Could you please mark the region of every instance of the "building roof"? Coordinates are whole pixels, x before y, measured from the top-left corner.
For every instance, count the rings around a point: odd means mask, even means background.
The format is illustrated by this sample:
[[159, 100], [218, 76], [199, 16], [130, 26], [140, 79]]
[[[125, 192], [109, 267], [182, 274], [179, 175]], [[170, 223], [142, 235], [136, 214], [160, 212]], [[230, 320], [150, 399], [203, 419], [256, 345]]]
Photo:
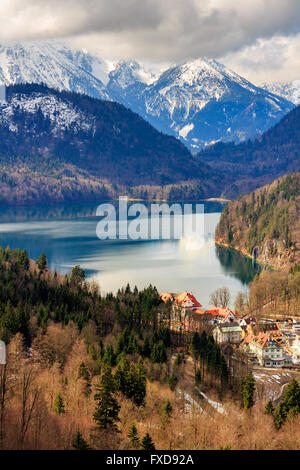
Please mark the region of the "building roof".
[[[202, 306], [197, 300], [194, 295], [186, 291], [184, 292], [175, 294], [167, 292], [164, 292], [160, 293], [160, 297], [165, 303], [169, 300], [174, 303], [174, 300], [176, 304], [182, 305], [186, 303], [186, 302], [190, 302], [194, 305], [190, 308], [201, 308]], [[201, 312], [198, 313], [202, 313], [202, 310]]]
[[257, 322], [256, 318], [254, 317], [246, 317], [248, 318], [244, 318], [240, 320], [241, 324], [243, 321], [246, 325], [250, 325], [254, 324], [254, 326]]
[[262, 348], [262, 349], [267, 348], [271, 346], [282, 347], [275, 341], [274, 341], [270, 335], [266, 333], [260, 333], [260, 334], [256, 336], [251, 334], [247, 335], [241, 345], [242, 346], [246, 344], [252, 343]]
[[183, 304], [188, 301], [191, 301], [195, 307], [202, 307], [202, 306], [192, 294], [186, 291], [182, 293], [177, 295], [175, 298], [175, 302], [178, 304]]
[[267, 331], [278, 331], [279, 329], [278, 324], [275, 322], [271, 322], [273, 323], [268, 323], [267, 326]]
[[167, 292], [162, 292], [161, 294], [160, 292], [160, 297], [163, 301], [164, 302], [166, 303], [168, 300], [173, 301], [174, 299], [173, 295]]
[[225, 318], [227, 318], [229, 314], [231, 314], [235, 316], [235, 317], [238, 316], [227, 307], [215, 307], [206, 311], [208, 312], [206, 313], [210, 313], [214, 316]]
[[193, 315], [194, 314], [203, 315], [207, 313], [208, 312], [204, 309], [197, 308], [193, 308], [191, 311]]
[[216, 328], [221, 330], [223, 332], [241, 332], [242, 330], [240, 326], [236, 323], [229, 322], [231, 323], [225, 323], [217, 325]]
[[194, 310], [191, 310], [185, 317], [185, 319], [188, 319], [193, 322], [202, 322], [205, 315], [205, 320], [212, 319], [212, 316], [205, 311], [206, 310], [200, 311], [204, 313], [195, 312]]

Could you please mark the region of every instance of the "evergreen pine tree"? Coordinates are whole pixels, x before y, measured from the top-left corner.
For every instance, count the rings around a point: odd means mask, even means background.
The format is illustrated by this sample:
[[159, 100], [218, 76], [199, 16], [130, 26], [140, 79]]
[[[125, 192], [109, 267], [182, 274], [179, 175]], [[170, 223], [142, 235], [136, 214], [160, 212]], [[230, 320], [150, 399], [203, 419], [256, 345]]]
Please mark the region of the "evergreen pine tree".
[[265, 409], [264, 414], [269, 415], [273, 415], [274, 411], [274, 408], [272, 400], [270, 399], [267, 403], [265, 407]]
[[131, 398], [136, 405], [139, 406], [143, 405], [146, 393], [146, 376], [142, 360], [140, 358], [136, 366], [134, 364], [130, 364], [126, 358], [125, 353], [122, 353], [114, 378], [116, 389], [120, 391], [129, 398]]
[[170, 400], [167, 400], [167, 402], [165, 406], [163, 411], [165, 416], [169, 418], [171, 417], [171, 414], [173, 410], [173, 408], [171, 404]]
[[174, 370], [173, 370], [171, 375], [168, 380], [168, 383], [171, 390], [174, 391], [177, 383], [178, 381], [178, 380], [175, 374]]
[[106, 347], [102, 360], [103, 364], [106, 364], [110, 366], [114, 366], [116, 362], [116, 359], [113, 346], [110, 344]]
[[201, 369], [199, 368], [197, 368], [195, 374], [195, 381], [196, 385], [199, 385], [200, 384], [202, 379], [201, 376]]
[[285, 392], [283, 401], [286, 409], [289, 414], [293, 416], [295, 416], [300, 413], [300, 386], [298, 382], [294, 379], [288, 384], [288, 385]]
[[252, 372], [250, 372], [243, 380], [241, 384], [241, 396], [245, 412], [249, 410], [253, 407], [254, 403], [255, 381]]
[[37, 262], [38, 268], [42, 271], [46, 270], [48, 264], [46, 256], [44, 252], [42, 252], [40, 256], [37, 258]]
[[133, 448], [138, 449], [140, 446], [140, 440], [138, 435], [138, 431], [135, 423], [133, 422], [130, 427], [128, 435], [129, 440], [133, 447]]
[[134, 403], [138, 406], [140, 406], [144, 404], [144, 402], [146, 394], [146, 375], [142, 360], [141, 358], [140, 358], [136, 367], [135, 368], [135, 381], [133, 399]]
[[72, 269], [71, 276], [71, 282], [76, 285], [80, 284], [84, 281], [85, 277], [85, 273], [84, 272], [79, 265], [77, 265]]
[[130, 366], [129, 362], [126, 357], [125, 353], [122, 353], [119, 357], [119, 361], [114, 377], [114, 379], [116, 390], [118, 390], [129, 398], [131, 398], [131, 387], [130, 370]]
[[183, 358], [182, 360], [182, 357], [180, 353], [178, 353], [175, 359], [174, 364], [175, 366], [179, 366], [182, 362]]
[[159, 342], [153, 344], [151, 351], [150, 359], [152, 363], [162, 363], [166, 361], [167, 359], [166, 349], [164, 344], [162, 340], [157, 341]]
[[115, 386], [114, 379], [112, 375], [110, 366], [106, 366], [103, 373], [100, 386], [97, 387], [97, 393], [95, 394], [96, 406], [93, 416], [94, 419], [100, 429], [106, 429], [109, 427], [114, 430], [118, 430], [115, 423], [120, 420], [119, 419], [118, 415], [120, 407], [117, 401], [114, 397], [113, 394], [115, 390]]
[[142, 440], [141, 446], [143, 450], [147, 451], [151, 451], [155, 450], [155, 446], [149, 433], [148, 432]]
[[72, 442], [72, 445], [75, 450], [85, 451], [87, 450], [91, 450], [91, 448], [85, 440], [82, 435], [80, 431], [78, 430]]
[[65, 408], [63, 399], [59, 391], [58, 393], [54, 403], [54, 410], [56, 414], [60, 415], [65, 413]]
[[82, 379], [84, 382], [84, 394], [87, 396], [89, 396], [91, 392], [91, 383], [90, 374], [87, 368], [83, 362], [82, 362], [79, 367], [78, 375], [78, 379]]
[[146, 357], [150, 357], [151, 351], [150, 342], [148, 337], [146, 337], [144, 343], [143, 352], [143, 356]]
[[274, 421], [275, 427], [279, 430], [285, 422], [287, 417], [287, 412], [284, 403], [280, 403], [276, 409], [274, 413]]

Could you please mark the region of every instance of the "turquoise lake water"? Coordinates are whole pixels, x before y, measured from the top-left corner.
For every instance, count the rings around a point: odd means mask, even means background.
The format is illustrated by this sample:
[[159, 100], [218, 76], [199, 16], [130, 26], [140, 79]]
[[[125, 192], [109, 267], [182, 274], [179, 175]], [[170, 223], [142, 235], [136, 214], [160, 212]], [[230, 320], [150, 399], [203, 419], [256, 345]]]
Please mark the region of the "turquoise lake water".
[[[60, 205], [48, 207], [9, 207], [0, 209], [0, 245], [26, 249], [30, 257], [36, 259], [43, 250], [48, 258], [49, 267], [63, 273], [69, 272], [76, 265], [80, 265], [85, 271], [87, 278], [97, 280], [103, 292], [115, 291], [129, 282], [133, 287], [143, 288], [150, 284], [155, 285], [159, 291], [181, 292], [187, 290], [193, 293], [204, 307], [208, 307], [209, 294], [219, 287], [228, 286], [233, 300], [238, 291], [247, 292], [248, 284], [259, 270], [258, 266], [249, 259], [232, 250], [216, 246], [214, 242], [214, 232], [224, 205], [216, 202], [204, 202], [204, 237], [199, 244], [187, 243], [187, 239], [175, 240], [100, 240], [96, 234], [96, 228], [100, 218], [95, 215], [98, 204]], [[180, 222], [178, 216], [175, 223]]]

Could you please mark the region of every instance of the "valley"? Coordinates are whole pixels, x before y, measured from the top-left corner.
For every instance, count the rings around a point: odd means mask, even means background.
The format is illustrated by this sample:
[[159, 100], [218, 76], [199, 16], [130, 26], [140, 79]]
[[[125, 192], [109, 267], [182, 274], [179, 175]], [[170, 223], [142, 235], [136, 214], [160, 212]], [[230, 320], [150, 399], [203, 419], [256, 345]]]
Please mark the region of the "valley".
[[[119, 41], [120, 58], [105, 58], [91, 50], [69, 46], [65, 43], [52, 40], [0, 42], [0, 450], [125, 450], [129, 452], [163, 450], [298, 450], [300, 446], [300, 126], [299, 83], [292, 77], [287, 81], [255, 84], [211, 56], [200, 56], [189, 51], [159, 67], [160, 57], [150, 61], [128, 59]], [[165, 203], [163, 208], [152, 214], [153, 202]], [[152, 239], [149, 235], [153, 224], [159, 231]], [[197, 204], [203, 209], [196, 216], [193, 206]], [[126, 197], [126, 214], [119, 208]], [[198, 219], [196, 234], [192, 224]], [[180, 237], [172, 236], [183, 228]], [[183, 209], [188, 202], [191, 212]]]

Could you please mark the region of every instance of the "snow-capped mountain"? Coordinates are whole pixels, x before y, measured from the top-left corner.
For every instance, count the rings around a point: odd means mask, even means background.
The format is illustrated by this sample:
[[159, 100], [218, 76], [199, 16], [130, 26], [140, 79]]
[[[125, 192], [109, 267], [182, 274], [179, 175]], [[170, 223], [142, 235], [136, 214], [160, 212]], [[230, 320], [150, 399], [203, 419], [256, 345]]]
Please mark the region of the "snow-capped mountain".
[[107, 84], [107, 90], [113, 100], [119, 102], [140, 114], [143, 114], [144, 107], [143, 105], [143, 101], [140, 102], [140, 98], [147, 87], [154, 83], [157, 77], [153, 72], [147, 70], [136, 61], [125, 61], [123, 60], [116, 63], [114, 69], [109, 74], [109, 80]]
[[[122, 85], [122, 96], [127, 99], [127, 105], [140, 114], [153, 125], [163, 132], [170, 133], [181, 139], [190, 149], [196, 150], [221, 140], [240, 142], [261, 134], [275, 123], [294, 106], [286, 100], [256, 86], [212, 59], [199, 59], [176, 66], [172, 66], [159, 75], [152, 83], [146, 85], [137, 78], [135, 83], [130, 79], [127, 86]], [[121, 93], [115, 82], [113, 91]]]
[[300, 105], [300, 80], [296, 80], [291, 82], [280, 82], [266, 83], [262, 84], [262, 88], [264, 88], [272, 93], [282, 97], [296, 105]]
[[0, 46], [0, 83], [7, 85], [23, 83], [44, 83], [53, 88], [87, 94], [93, 97], [103, 99], [110, 99], [109, 95], [106, 90], [106, 85], [108, 80], [107, 63], [82, 51], [74, 51], [65, 46], [60, 44], [42, 43], [14, 43]]
[[120, 88], [125, 89], [132, 85], [134, 85], [138, 83], [146, 85], [152, 84], [156, 80], [156, 75], [152, 72], [147, 70], [143, 67], [136, 61], [119, 61], [115, 66], [114, 70], [110, 71], [109, 77], [111, 84], [116, 82]]
[[147, 70], [135, 61], [121, 61], [114, 64], [83, 51], [73, 50], [64, 45], [55, 43], [17, 43], [0, 46], [0, 83], [10, 84], [21, 83], [45, 83], [48, 87], [82, 93], [101, 99], [117, 101], [139, 114], [160, 131], [177, 137], [191, 149], [196, 151], [210, 144], [220, 141], [231, 141], [240, 142], [261, 134], [273, 125], [294, 106], [291, 102], [265, 89], [257, 87], [213, 59], [201, 59], [190, 61], [180, 65], [174, 65], [157, 74]]
[[31, 93], [16, 93], [12, 95], [10, 100], [0, 104], [0, 124], [8, 127], [11, 132], [19, 133], [20, 120], [16, 118], [16, 114], [21, 112], [25, 115], [34, 117], [38, 120], [42, 119], [50, 124], [48, 127], [53, 135], [58, 135], [62, 132], [71, 131], [75, 134], [79, 132], [86, 132], [95, 133], [95, 120], [93, 114], [84, 113], [71, 102], [57, 94], [46, 93], [42, 87], [41, 90], [36, 90]]
[[[56, 174], [60, 168], [71, 164], [74, 177], [74, 171], [79, 178], [84, 170], [86, 179], [97, 178], [102, 182], [126, 185], [132, 187], [140, 185], [165, 185], [188, 181], [212, 179], [205, 187], [210, 187], [214, 192], [220, 185], [222, 177], [204, 163], [198, 161], [179, 140], [158, 131], [136, 113], [115, 102], [95, 99], [86, 95], [75, 93], [55, 90], [44, 85], [30, 84], [19, 84], [7, 87], [6, 94], [6, 102], [0, 103], [0, 140], [1, 144], [0, 165], [10, 165], [10, 171], [26, 169], [35, 172], [36, 176], [47, 173], [48, 170]], [[68, 176], [67, 169], [63, 176]]]

